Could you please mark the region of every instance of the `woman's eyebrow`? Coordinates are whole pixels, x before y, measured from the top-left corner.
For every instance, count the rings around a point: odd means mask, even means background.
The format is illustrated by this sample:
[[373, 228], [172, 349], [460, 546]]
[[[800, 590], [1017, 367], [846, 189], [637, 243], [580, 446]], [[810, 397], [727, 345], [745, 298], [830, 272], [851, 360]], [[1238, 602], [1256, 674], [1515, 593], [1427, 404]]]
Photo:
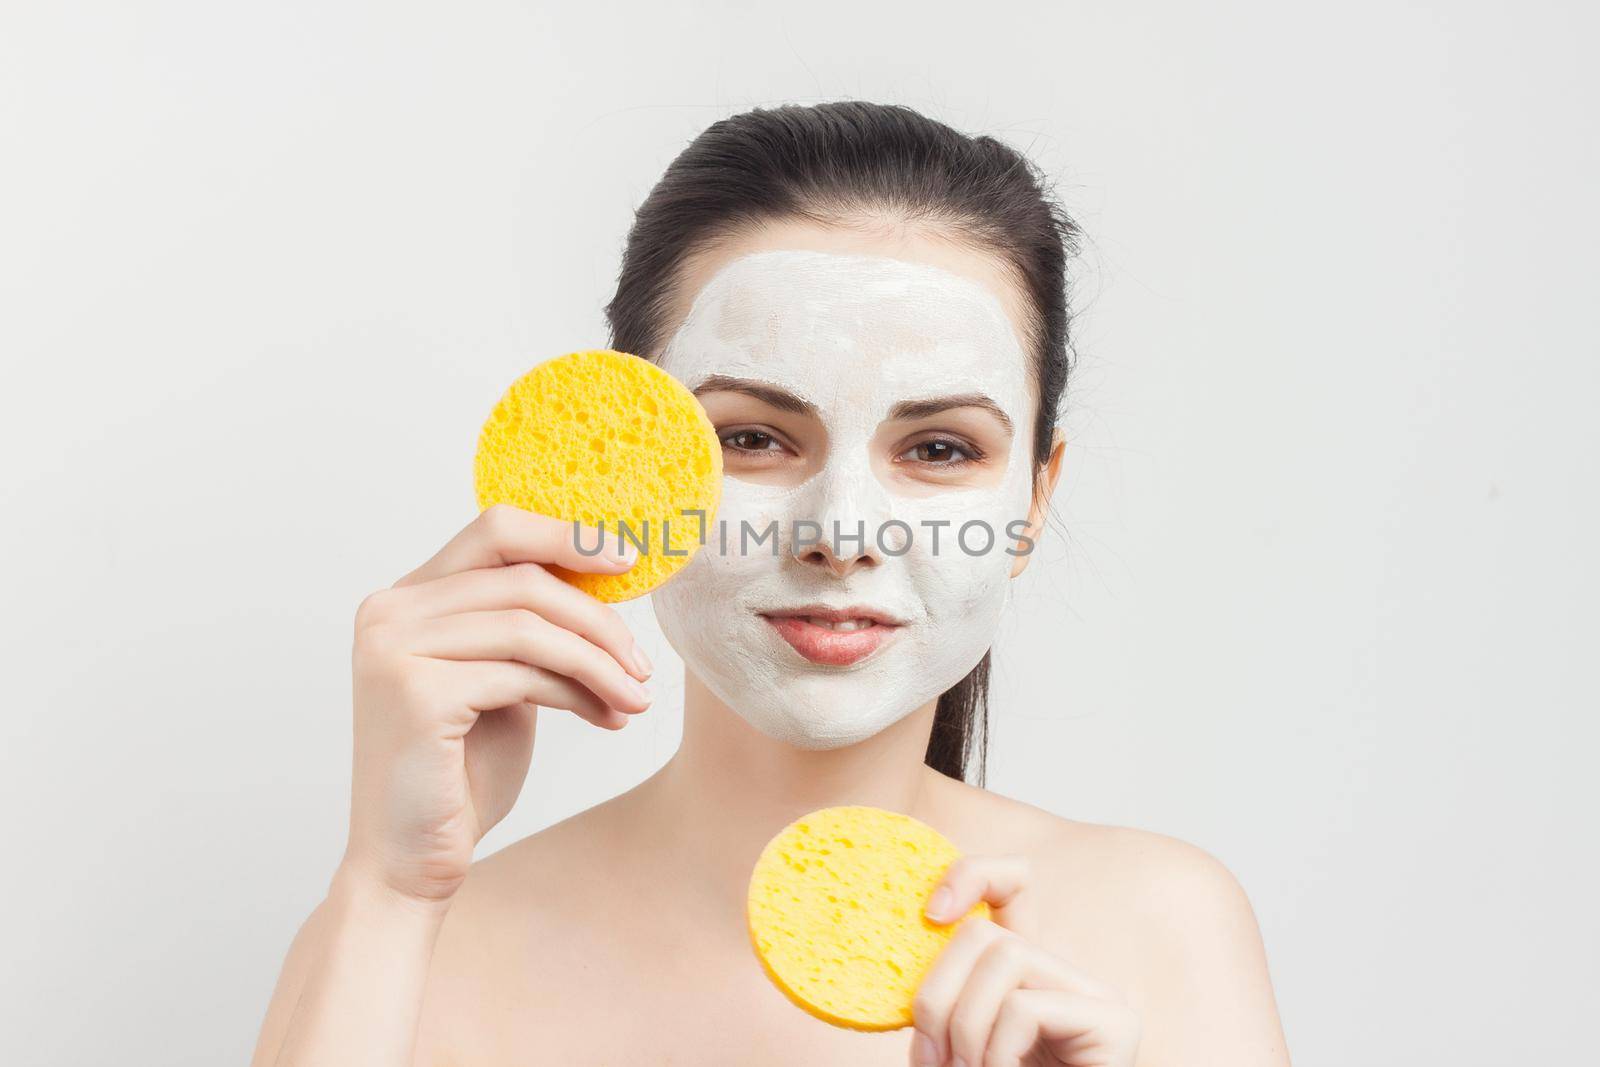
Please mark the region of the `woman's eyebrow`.
[[813, 404], [788, 390], [760, 381], [717, 374], [709, 376], [692, 391], [694, 395], [699, 396], [704, 393], [722, 391], [733, 392], [750, 396], [782, 411], [815, 417], [819, 413]]
[[1013, 422], [994, 400], [980, 392], [898, 402], [890, 410], [888, 418], [909, 420], [927, 417], [951, 409], [965, 407], [976, 407], [987, 411], [999, 421], [1009, 436], [1013, 433]]

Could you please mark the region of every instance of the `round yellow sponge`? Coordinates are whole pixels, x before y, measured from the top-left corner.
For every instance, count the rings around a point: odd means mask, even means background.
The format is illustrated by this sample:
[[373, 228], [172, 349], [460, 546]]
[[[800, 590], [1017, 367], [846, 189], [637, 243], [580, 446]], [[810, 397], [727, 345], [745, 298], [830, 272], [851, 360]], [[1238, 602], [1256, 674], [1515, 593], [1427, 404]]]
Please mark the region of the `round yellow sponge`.
[[[756, 952], [771, 980], [804, 1010], [836, 1026], [879, 1032], [913, 1024], [912, 1001], [923, 977], [958, 925], [935, 925], [923, 914], [928, 898], [949, 864], [960, 855], [954, 845], [928, 825], [902, 814], [866, 806], [844, 806], [817, 810], [788, 825], [767, 844], [754, 867], [748, 891], [748, 924]], [[988, 917], [989, 907], [981, 901], [967, 914]]]
[[[474, 468], [475, 490], [480, 511], [501, 502], [557, 518], [604, 528], [607, 544], [619, 537], [644, 544], [635, 565], [623, 574], [586, 573], [551, 565], [551, 572], [604, 602], [621, 602], [649, 593], [688, 563], [714, 520], [721, 494], [722, 456], [720, 440], [699, 401], [675, 378], [646, 359], [610, 349], [574, 352], [539, 364], [512, 384], [487, 419], [479, 437]], [[595, 550], [592, 531], [579, 543], [586, 552]]]

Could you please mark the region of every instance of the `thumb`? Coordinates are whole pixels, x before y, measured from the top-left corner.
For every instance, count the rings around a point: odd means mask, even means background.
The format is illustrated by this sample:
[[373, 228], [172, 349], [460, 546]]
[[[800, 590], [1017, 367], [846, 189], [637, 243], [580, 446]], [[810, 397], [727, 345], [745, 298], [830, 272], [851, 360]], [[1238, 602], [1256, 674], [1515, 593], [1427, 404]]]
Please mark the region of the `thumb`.
[[992, 919], [996, 924], [1028, 937], [1032, 937], [1035, 927], [1032, 896], [1026, 892], [1031, 872], [1030, 862], [1025, 856], [1013, 855], [964, 855], [951, 864], [930, 894], [926, 910], [927, 917], [934, 922], [949, 923], [965, 915], [981, 900], [990, 906]]
[[480, 714], [464, 738], [464, 761], [470, 797], [478, 819], [480, 837], [509, 813], [527, 777], [533, 751], [537, 711], [534, 703], [524, 702]]

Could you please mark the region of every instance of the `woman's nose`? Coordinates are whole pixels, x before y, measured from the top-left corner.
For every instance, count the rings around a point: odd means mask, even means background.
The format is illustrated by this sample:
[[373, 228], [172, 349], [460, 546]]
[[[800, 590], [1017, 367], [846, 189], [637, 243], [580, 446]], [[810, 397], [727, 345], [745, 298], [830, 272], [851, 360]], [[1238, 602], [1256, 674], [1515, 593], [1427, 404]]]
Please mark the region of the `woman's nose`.
[[858, 568], [881, 564], [885, 555], [880, 540], [883, 525], [892, 517], [889, 497], [864, 456], [853, 461], [827, 465], [817, 475], [792, 532], [794, 557], [802, 562], [826, 567], [842, 578]]

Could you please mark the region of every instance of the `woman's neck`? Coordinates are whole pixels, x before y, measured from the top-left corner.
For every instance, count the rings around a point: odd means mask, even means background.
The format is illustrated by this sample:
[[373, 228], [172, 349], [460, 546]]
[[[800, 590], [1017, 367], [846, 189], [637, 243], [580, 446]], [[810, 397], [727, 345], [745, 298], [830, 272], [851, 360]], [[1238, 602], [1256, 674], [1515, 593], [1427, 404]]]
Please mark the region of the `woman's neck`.
[[633, 831], [693, 862], [702, 876], [741, 894], [753, 857], [779, 828], [808, 811], [835, 805], [864, 804], [916, 815], [936, 800], [949, 780], [923, 763], [936, 705], [932, 701], [874, 736], [848, 747], [809, 751], [766, 737], [725, 705], [691, 673], [686, 673], [683, 739], [669, 763], [627, 795]]

